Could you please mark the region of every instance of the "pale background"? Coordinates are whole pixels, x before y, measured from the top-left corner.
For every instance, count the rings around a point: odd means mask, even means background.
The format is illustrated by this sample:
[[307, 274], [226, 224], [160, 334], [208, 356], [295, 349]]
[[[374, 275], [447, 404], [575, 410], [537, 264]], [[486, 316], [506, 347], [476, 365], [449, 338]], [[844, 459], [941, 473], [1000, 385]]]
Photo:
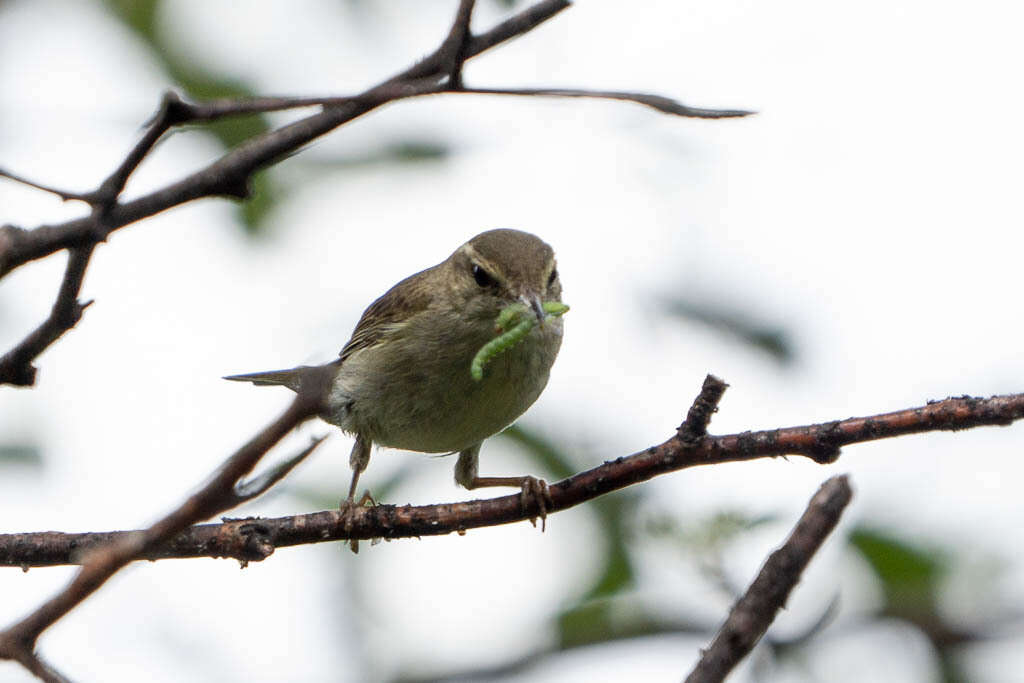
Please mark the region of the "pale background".
[[[646, 90], [699, 106], [757, 109], [756, 118], [714, 122], [679, 119], [623, 103], [460, 96], [401, 102], [343, 128], [272, 171], [285, 192], [258, 238], [246, 238], [227, 201], [205, 200], [120, 230], [94, 256], [81, 296], [97, 300], [77, 327], [42, 357], [35, 390], [0, 389], [0, 440], [39, 445], [45, 466], [0, 469], [0, 531], [97, 531], [146, 525], [181, 500], [237, 445], [285, 406], [285, 392], [222, 382], [224, 374], [329, 360], [344, 343], [364, 306], [396, 281], [441, 259], [483, 228], [514, 227], [535, 232], [556, 248], [569, 312], [563, 349], [546, 392], [522, 420], [588, 467], [661, 441], [672, 434], [708, 371], [731, 383], [711, 430], [726, 433], [896, 410], [953, 394], [986, 395], [1024, 390], [1020, 305], [1022, 236], [1021, 11], [1017, 3], [664, 1], [631, 3], [591, 0], [467, 65], [467, 84]], [[368, 546], [355, 558], [338, 544], [287, 549], [241, 572], [234, 561], [188, 560], [134, 565], [43, 636], [40, 650], [57, 668], [82, 681], [358, 681], [496, 665], [549, 643], [550, 615], [575, 598], [597, 569], [589, 551], [604, 541], [587, 505], [551, 517], [546, 535], [526, 524]], [[945, 591], [951, 618], [969, 623], [1024, 605], [1024, 556], [1020, 548], [1023, 426], [913, 437], [848, 448], [837, 464], [822, 468], [798, 457], [691, 470], [646, 483], [641, 512], [692, 521], [726, 508], [779, 518], [733, 548], [727, 563], [739, 584], [746, 584], [827, 475], [850, 472], [856, 497], [840, 529], [865, 521], [952, 549], [968, 560]], [[51, 184], [89, 190], [120, 161], [169, 82], [149, 53], [99, 2], [9, 1], [0, 6], [0, 166]], [[192, 59], [248, 80], [266, 94], [345, 94], [373, 84], [436, 47], [457, 3], [210, 2], [167, 2], [161, 29]], [[802, 662], [774, 668], [768, 681], [931, 681], [938, 672], [927, 641], [894, 621], [821, 637]], [[665, 636], [588, 649], [542, 663], [510, 681], [680, 680], [708, 637]], [[783, 633], [803, 630], [837, 590], [842, 596], [839, 620], [854, 620], [880, 599], [865, 567], [834, 538], [816, 560], [775, 626]], [[729, 600], [698, 587], [691, 561], [648, 542], [635, 593], [650, 605], [720, 619]], [[662, 301], [680, 295], [739, 310], [791, 332], [797, 356], [789, 366], [699, 324], [664, 315]], [[60, 281], [62, 255], [19, 269], [0, 285], [0, 347], [7, 349], [46, 315]], [[366, 481], [371, 488], [405, 467], [410, 474], [388, 502], [430, 503], [472, 497], [452, 484], [452, 462], [385, 450], [374, 453]], [[174, 135], [145, 163], [127, 190], [132, 197], [183, 176], [221, 153], [210, 139], [192, 132]], [[73, 569], [0, 570], [0, 620], [13, 621], [67, 582]], [[975, 681], [1015, 681], [1024, 669], [1024, 633], [1019, 624], [962, 654]], [[336, 434], [284, 487], [340, 498], [347, 488], [349, 439]], [[3, 181], [0, 220], [26, 227], [82, 215], [82, 207]], [[452, 147], [442, 161], [340, 168], [330, 163], [412, 136]], [[521, 474], [531, 464], [509, 441], [493, 440], [483, 447], [483, 474]], [[308, 498], [282, 492], [250, 504], [243, 513], [275, 517], [318, 509]], [[482, 31], [504, 16], [497, 4], [481, 1], [473, 27]], [[315, 423], [275, 454], [280, 457], [328, 426]], [[0, 663], [0, 681], [27, 680], [16, 665]]]

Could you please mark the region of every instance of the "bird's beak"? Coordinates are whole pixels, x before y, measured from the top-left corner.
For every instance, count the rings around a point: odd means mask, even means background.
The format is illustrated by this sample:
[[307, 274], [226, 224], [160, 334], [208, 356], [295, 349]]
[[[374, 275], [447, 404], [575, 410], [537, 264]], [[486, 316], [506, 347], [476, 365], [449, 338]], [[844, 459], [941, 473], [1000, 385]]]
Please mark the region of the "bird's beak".
[[542, 323], [547, 315], [543, 308], [543, 303], [539, 295], [523, 293], [520, 297], [521, 302], [525, 304], [528, 308], [534, 312], [537, 318], [538, 323]]

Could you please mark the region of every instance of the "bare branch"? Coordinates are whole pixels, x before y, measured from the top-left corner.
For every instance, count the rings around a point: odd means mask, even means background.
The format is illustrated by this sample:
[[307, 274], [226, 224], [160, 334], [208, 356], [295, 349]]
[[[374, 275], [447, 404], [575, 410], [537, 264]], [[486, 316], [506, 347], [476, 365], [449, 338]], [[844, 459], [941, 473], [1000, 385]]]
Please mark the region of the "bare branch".
[[307, 447], [291, 458], [275, 466], [258, 476], [250, 480], [237, 482], [234, 488], [233, 493], [235, 499], [232, 508], [257, 497], [261, 495], [286, 476], [293, 469], [305, 460], [328, 436], [324, 435], [313, 439]]
[[[447, 93], [447, 86], [442, 84], [443, 78], [449, 78], [451, 66], [445, 61], [448, 43], [452, 35], [450, 31], [447, 41], [434, 53], [403, 72], [388, 79], [361, 94], [340, 96], [309, 96], [305, 97], [277, 96], [226, 98], [195, 102], [178, 99], [181, 122], [210, 121], [225, 117], [281, 111], [316, 106], [338, 106], [356, 103], [377, 105], [392, 101], [420, 95]], [[463, 62], [521, 34], [528, 32], [570, 5], [566, 0], [546, 0], [512, 17], [479, 36], [469, 35], [467, 22], [464, 53], [461, 57]], [[465, 13], [461, 7], [451, 31], [457, 29]]]
[[[178, 106], [184, 104], [174, 92], [167, 92], [163, 97], [158, 111], [147, 124], [146, 131], [115, 171], [103, 181], [97, 189], [90, 192], [76, 193], [63, 191], [28, 180], [4, 170], [0, 170], [0, 175], [34, 188], [60, 196], [64, 200], [78, 200], [90, 204], [100, 216], [112, 207], [123, 190], [130, 176], [164, 133], [172, 126], [183, 121], [179, 114], [183, 109]], [[96, 241], [101, 241], [106, 235], [96, 235]]]
[[207, 122], [229, 117], [283, 111], [293, 109], [342, 103], [355, 99], [351, 97], [324, 96], [320, 97], [298, 97], [278, 96], [223, 98], [194, 102], [185, 100], [179, 96], [180, 106], [183, 111], [181, 115], [183, 122]]
[[726, 676], [750, 651], [763, 635], [799, 580], [803, 571], [826, 538], [836, 526], [852, 495], [847, 476], [841, 475], [828, 479], [813, 497], [784, 545], [772, 553], [745, 594], [737, 601], [709, 648], [704, 651], [696, 666], [686, 679], [686, 683], [715, 683], [724, 680]]
[[541, 96], [575, 98], [591, 98], [630, 101], [652, 108], [663, 113], [692, 118], [714, 119], [744, 117], [757, 113], [752, 111], [728, 109], [722, 110], [690, 107], [668, 97], [642, 93], [619, 91], [603, 91], [580, 89], [538, 89], [526, 88], [518, 89], [482, 88], [463, 88], [450, 91], [471, 94], [523, 96]]
[[9, 384], [17, 386], [30, 386], [34, 384], [37, 370], [32, 364], [33, 360], [79, 321], [84, 311], [92, 302], [81, 303], [77, 299], [94, 246], [93, 245], [69, 249], [68, 261], [62, 283], [49, 317], [18, 344], [0, 359], [0, 384]]
[[27, 670], [45, 683], [70, 683], [70, 680], [45, 663], [34, 652], [24, 649], [17, 652], [14, 658]]
[[35, 643], [40, 634], [99, 588], [114, 574], [131, 561], [145, 556], [192, 525], [229, 508], [238, 501], [233, 489], [239, 480], [251, 471], [267, 451], [296, 426], [317, 414], [331, 373], [326, 369], [310, 387], [299, 394], [280, 417], [257, 434], [225, 461], [210, 480], [176, 509], [144, 531], [116, 535], [109, 543], [85, 549], [81, 555], [82, 567], [68, 586], [25, 618], [0, 632], [0, 658], [23, 660], [34, 655]]
[[728, 384], [713, 375], [708, 374], [705, 379], [700, 393], [693, 403], [684, 422], [678, 429], [678, 434], [685, 443], [693, 443], [707, 434], [707, 428], [713, 415], [717, 410]]
[[458, 88], [462, 86], [462, 67], [465, 60], [468, 41], [471, 36], [469, 27], [476, 0], [461, 0], [455, 19], [448, 35], [438, 51], [440, 60], [442, 65], [441, 70], [447, 77], [449, 87]]
[[[186, 101], [177, 96], [178, 119], [180, 123], [210, 121], [227, 117], [281, 111], [316, 106], [336, 106], [360, 102], [378, 104], [416, 96], [436, 94], [466, 94], [587, 98], [608, 99], [633, 102], [653, 108], [663, 113], [692, 118], [733, 118], [754, 115], [755, 111], [732, 109], [713, 109], [690, 107], [670, 98], [646, 93], [618, 91], [595, 91], [583, 89], [524, 89], [468, 88], [461, 85], [441, 84], [435, 74], [424, 77], [430, 85], [412, 89], [393, 87], [408, 81], [392, 79], [360, 95], [340, 96], [314, 96], [304, 97], [274, 96], [239, 98], [224, 98], [199, 102]], [[71, 198], [81, 198], [89, 195], [72, 195]], [[0, 170], [0, 175], [8, 175]]]
[[64, 201], [77, 200], [87, 202], [86, 194], [67, 191], [33, 181], [4, 169], [0, 169], [0, 176], [35, 189], [58, 196]]
[[[166, 96], [160, 111], [168, 110], [168, 122], [180, 123], [192, 120], [209, 119], [241, 113], [251, 113], [261, 106], [278, 109], [324, 104], [324, 110], [246, 141], [209, 165], [170, 185], [130, 202], [114, 205], [104, 212], [102, 234], [97, 236], [96, 221], [91, 216], [25, 230], [7, 226], [0, 227], [0, 278], [19, 266], [60, 250], [93, 242], [119, 228], [168, 209], [204, 197], [225, 196], [237, 198], [247, 198], [249, 179], [253, 173], [293, 153], [317, 138], [389, 101], [407, 97], [445, 91], [441, 82], [446, 76], [443, 50], [439, 49], [424, 59], [358, 96], [318, 100], [308, 98], [256, 100], [245, 99], [235, 108], [222, 101], [204, 113], [202, 105], [189, 105], [172, 94]], [[462, 59], [470, 59], [501, 43], [531, 30], [570, 5], [566, 0], [545, 0], [517, 14], [486, 32], [468, 39]], [[159, 113], [141, 141], [108, 181], [114, 187], [135, 168], [137, 154], [164, 123]], [[196, 119], [189, 119], [195, 107]]]
[[18, 651], [16, 658], [18, 663], [24, 667], [37, 678], [45, 683], [71, 683], [71, 680], [67, 678], [48, 665], [34, 652], [27, 650]]
[[[551, 485], [549, 513], [572, 507], [597, 497], [668, 472], [704, 465], [794, 454], [805, 455], [821, 463], [832, 462], [838, 455], [838, 446], [928, 431], [966, 429], [986, 425], [1007, 425], [1024, 417], [1024, 393], [990, 398], [953, 398], [891, 413], [806, 426], [688, 439], [686, 425], [668, 441], [627, 457], [620, 458]], [[490, 499], [422, 506], [381, 505], [358, 509], [348, 518], [333, 510], [272, 519], [242, 520], [195, 526], [158, 547], [153, 545], [139, 559], [202, 557], [231, 557], [242, 560], [254, 559], [249, 552], [254, 534], [258, 534], [268, 557], [274, 548], [342, 540], [382, 538], [392, 539], [436, 535], [527, 520], [538, 513], [534, 510], [522, 510], [520, 494]], [[65, 534], [49, 532], [0, 535], [0, 566], [28, 567], [76, 564], [82, 551], [135, 532], [116, 532]], [[710, 378], [694, 405], [707, 400], [709, 380], [713, 389], [720, 380]]]
[[[157, 112], [148, 123], [143, 135], [115, 171], [103, 181], [99, 188], [89, 195], [87, 200], [104, 214], [115, 204], [131, 175], [165, 132], [180, 121], [181, 101], [175, 92], [166, 92], [163, 96]], [[105, 239], [107, 234], [100, 234], [97, 239]]]
[[501, 43], [529, 32], [571, 5], [570, 0], [545, 0], [531, 6], [502, 22], [487, 32], [470, 38], [466, 51], [467, 58], [475, 56]]

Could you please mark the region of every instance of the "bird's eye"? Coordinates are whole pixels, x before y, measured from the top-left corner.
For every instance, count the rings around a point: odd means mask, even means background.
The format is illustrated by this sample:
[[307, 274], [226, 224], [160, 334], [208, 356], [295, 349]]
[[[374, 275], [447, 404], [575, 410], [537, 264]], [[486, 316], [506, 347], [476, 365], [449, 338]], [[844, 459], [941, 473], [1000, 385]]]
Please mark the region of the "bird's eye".
[[472, 267], [472, 274], [475, 281], [480, 287], [488, 287], [495, 284], [494, 278], [481, 267], [475, 264]]
[[556, 280], [558, 278], [558, 274], [557, 269], [553, 269], [548, 278], [547, 285], [550, 288]]

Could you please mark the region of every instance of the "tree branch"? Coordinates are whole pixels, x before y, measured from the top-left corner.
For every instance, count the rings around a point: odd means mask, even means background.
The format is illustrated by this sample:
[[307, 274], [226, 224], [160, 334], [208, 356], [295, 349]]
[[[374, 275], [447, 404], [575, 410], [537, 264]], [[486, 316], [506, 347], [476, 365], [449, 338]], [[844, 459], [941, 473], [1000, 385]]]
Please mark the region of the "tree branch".
[[722, 110], [690, 107], [668, 97], [649, 94], [623, 91], [600, 91], [581, 89], [566, 89], [532, 88], [510, 89], [488, 88], [459, 88], [452, 91], [471, 94], [579, 98], [593, 98], [635, 102], [664, 113], [683, 117], [713, 119], [745, 117], [756, 113], [748, 110]]
[[686, 679], [686, 683], [719, 683], [750, 651], [762, 637], [800, 578], [801, 574], [825, 539], [835, 527], [852, 496], [847, 477], [842, 475], [828, 479], [813, 497], [784, 545], [771, 554], [747, 591], [736, 603], [709, 648], [703, 652], [696, 666]]
[[441, 71], [446, 75], [449, 87], [458, 88], [462, 86], [462, 68], [465, 61], [469, 38], [471, 38], [470, 25], [472, 14], [475, 4], [475, 0], [461, 0], [455, 19], [448, 35], [438, 51], [439, 59], [441, 63]]
[[[135, 559], [143, 558], [193, 524], [230, 508], [240, 501], [235, 489], [239, 480], [251, 471], [267, 451], [296, 426], [317, 414], [321, 406], [321, 398], [333, 374], [326, 368], [311, 385], [298, 394], [290, 406], [280, 417], [257, 434], [225, 461], [210, 480], [176, 509], [145, 530], [118, 535], [109, 539], [109, 543], [81, 548], [77, 554], [82, 567], [68, 586], [23, 619], [0, 632], [0, 659], [13, 659], [27, 666], [34, 661], [43, 667], [34, 654], [35, 643], [41, 633], [93, 593], [120, 569]], [[43, 678], [35, 668], [29, 669]]]
[[[63, 201], [78, 200], [85, 201], [84, 194], [62, 190], [58, 188], [33, 181], [29, 179], [1, 168], [0, 170], [0, 176], [21, 184], [60, 197]], [[6, 229], [11, 226], [3, 226]]]
[[[632, 455], [623, 457], [550, 485], [549, 514], [572, 507], [609, 492], [670, 472], [697, 466], [789, 455], [804, 455], [820, 463], [834, 462], [841, 446], [928, 431], [958, 430], [987, 425], [1007, 425], [1024, 417], [1024, 393], [990, 398], [951, 398], [895, 412], [812, 425], [693, 439], [686, 422], [670, 440]], [[358, 509], [347, 519], [337, 509], [272, 519], [243, 519], [191, 527], [164, 544], [150, 546], [138, 559], [205, 557], [229, 557], [244, 561], [261, 560], [273, 553], [275, 548], [341, 540], [384, 538], [392, 539], [436, 535], [527, 520], [538, 513], [533, 509], [522, 510], [520, 494], [490, 499], [421, 506], [382, 505]], [[84, 551], [136, 531], [68, 534], [45, 532], [0, 535], [0, 566], [26, 567], [76, 564]], [[700, 423], [714, 410], [725, 383], [709, 375], [689, 414]]]
[[[10, 226], [0, 227], [0, 277], [26, 263], [70, 247], [105, 238], [110, 232], [168, 209], [204, 197], [225, 196], [243, 199], [249, 195], [248, 182], [253, 173], [286, 157], [320, 137], [387, 102], [426, 94], [465, 93], [591, 97], [634, 101], [670, 114], [711, 118], [748, 115], [747, 111], [697, 109], [660, 96], [637, 93], [559, 89], [513, 90], [461, 88], [461, 64], [502, 43], [530, 31], [570, 5], [567, 0], [544, 0], [479, 35], [470, 35], [467, 24], [473, 3], [463, 1], [446, 41], [435, 52], [404, 71], [357, 96], [310, 98], [244, 98], [237, 100], [217, 100], [207, 103], [188, 103], [173, 93], [166, 94], [160, 111], [130, 155], [105, 183], [109, 188], [85, 194], [57, 193], [93, 202], [108, 199], [110, 188], [123, 188], [123, 184], [156, 139], [170, 126], [237, 115], [322, 105], [322, 111], [246, 141], [211, 164], [174, 183], [130, 202], [113, 204], [104, 215], [104, 228], [99, 235], [91, 216], [25, 230]], [[458, 38], [464, 49], [452, 52]]]
[[36, 376], [36, 368], [32, 365], [32, 361], [80, 320], [84, 311], [92, 302], [80, 303], [77, 298], [80, 291], [86, 269], [94, 249], [94, 244], [70, 249], [66, 269], [59, 291], [48, 318], [0, 359], [0, 384], [9, 384], [17, 386], [30, 386], [34, 384]]
[[[269, 164], [288, 156], [317, 138], [389, 101], [444, 90], [441, 80], [448, 76], [443, 47], [402, 72], [355, 97], [314, 99], [308, 98], [277, 98], [243, 99], [233, 105], [220, 99], [209, 107], [188, 104], [172, 93], [165, 96], [160, 112], [168, 111], [165, 120], [159, 112], [140, 141], [111, 178], [125, 178], [137, 164], [138, 153], [165, 123], [173, 125], [240, 114], [324, 104], [323, 111], [253, 138], [226, 153], [220, 159], [174, 183], [130, 202], [115, 204], [105, 213], [103, 235], [99, 236], [92, 216], [26, 230], [7, 225], [0, 228], [0, 278], [20, 266], [58, 251], [102, 239], [115, 230], [168, 209], [203, 197], [224, 196], [243, 198], [248, 196], [248, 181], [252, 174]], [[569, 6], [568, 0], [543, 0], [481, 34], [467, 39], [463, 59], [470, 59], [512, 38], [528, 32]], [[65, 194], [88, 201], [89, 195]], [[461, 7], [456, 23], [462, 18]]]
[[[0, 168], [0, 176], [42, 191], [57, 195], [66, 201], [73, 200], [85, 202], [100, 214], [94, 217], [101, 218], [116, 202], [131, 175], [165, 132], [173, 126], [186, 121], [188, 109], [184, 107], [184, 103], [176, 93], [166, 92], [163, 97], [157, 112], [148, 122], [142, 137], [110, 176], [106, 178], [96, 190], [82, 193], [66, 191], [32, 181]], [[105, 238], [105, 234], [95, 235], [97, 242]]]
[[708, 374], [705, 379], [700, 393], [691, 406], [684, 421], [677, 430], [678, 435], [684, 443], [694, 444], [700, 439], [707, 435], [707, 429], [712, 416], [717, 410], [728, 384], [713, 375]]
[[[89, 216], [27, 230], [10, 225], [0, 226], [0, 278], [24, 264], [63, 249], [81, 249], [86, 256], [115, 230], [168, 209], [200, 198], [219, 196], [244, 199], [250, 195], [250, 180], [257, 171], [284, 159], [312, 141], [386, 103], [417, 96], [450, 93], [590, 97], [633, 101], [673, 115], [713, 118], [748, 115], [747, 111], [696, 109], [661, 96], [638, 93], [560, 89], [464, 89], [462, 82], [463, 62], [507, 40], [530, 31], [568, 6], [568, 0], [544, 0], [478, 36], [472, 35], [469, 28], [475, 0], [462, 0], [446, 39], [434, 52], [399, 74], [358, 95], [341, 97], [273, 97], [221, 99], [205, 103], [189, 103], [173, 92], [166, 93], [140, 139], [114, 171], [93, 191], [82, 193], [66, 191], [38, 183], [0, 168], [0, 176], [72, 200], [87, 202], [93, 209]], [[213, 163], [172, 184], [128, 203], [118, 202], [128, 180], [163, 135], [173, 127], [232, 116], [307, 107], [318, 105], [322, 111], [245, 141]], [[52, 317], [3, 359], [0, 369], [0, 384], [33, 385], [35, 373], [30, 361], [78, 321], [83, 307], [59, 298], [54, 310], [63, 317]]]
[[15, 659], [27, 670], [45, 683], [70, 683], [69, 679], [64, 676], [41, 660], [35, 653], [28, 650], [22, 650]]

